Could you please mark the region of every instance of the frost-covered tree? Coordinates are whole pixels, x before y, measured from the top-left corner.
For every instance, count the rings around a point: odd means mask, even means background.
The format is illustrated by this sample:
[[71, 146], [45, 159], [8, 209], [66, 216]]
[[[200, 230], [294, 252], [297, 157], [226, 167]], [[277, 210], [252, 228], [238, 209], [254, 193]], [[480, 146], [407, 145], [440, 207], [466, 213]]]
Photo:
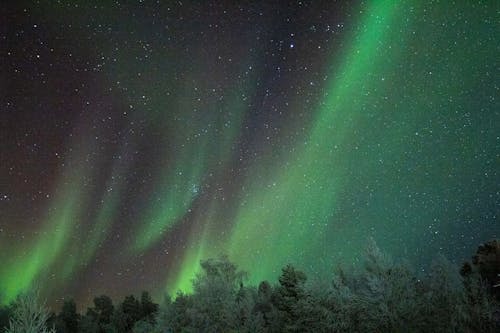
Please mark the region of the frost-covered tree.
[[13, 305], [13, 314], [10, 320], [9, 326], [5, 332], [8, 333], [55, 333], [55, 329], [49, 329], [46, 327], [46, 323], [49, 317], [49, 312], [43, 303], [40, 302], [39, 297], [39, 293], [36, 291], [31, 291], [17, 297], [17, 298]]
[[240, 285], [239, 289], [236, 295], [234, 311], [235, 326], [236, 326], [238, 330], [242, 332], [247, 331], [251, 332], [248, 327], [253, 314], [253, 310], [257, 296], [257, 293], [254, 287], [247, 287]]
[[489, 292], [490, 288], [487, 281], [483, 280], [480, 274], [476, 272], [471, 272], [463, 277], [464, 290], [465, 294], [463, 299], [461, 312], [464, 316], [463, 319], [465, 331], [474, 332], [496, 332], [500, 330], [500, 326], [495, 321], [495, 307], [498, 315], [498, 304], [495, 304], [494, 296]]
[[472, 263], [466, 262], [462, 267], [461, 272], [462, 276], [466, 277], [474, 273], [480, 276], [489, 290], [500, 303], [500, 240], [493, 240], [480, 245], [472, 257]]
[[178, 292], [174, 301], [171, 301], [170, 297], [167, 296], [161, 306], [156, 318], [157, 324], [157, 332], [179, 332], [183, 331], [192, 326], [192, 321], [190, 313], [193, 306], [193, 297], [180, 292]]
[[153, 323], [152, 323], [148, 320], [140, 320], [135, 323], [133, 329], [132, 328], [132, 333], [151, 333], [155, 332], [155, 327]]
[[430, 270], [425, 282], [426, 289], [424, 294], [425, 310], [424, 315], [427, 325], [440, 332], [458, 332], [464, 325], [464, 319], [465, 315], [462, 310], [465, 299], [463, 284], [457, 269], [444, 257], [440, 255], [432, 262]]
[[296, 331], [297, 329], [298, 318], [297, 307], [298, 302], [306, 298], [306, 294], [305, 283], [307, 279], [306, 275], [301, 271], [296, 269], [291, 265], [287, 265], [282, 269], [282, 273], [279, 278], [279, 286], [274, 291], [272, 298], [272, 302], [278, 311], [280, 324], [282, 327], [283, 331]]
[[401, 263], [394, 263], [390, 257], [380, 251], [373, 240], [370, 240], [365, 253], [365, 260], [361, 275], [352, 282], [357, 283], [356, 308], [357, 315], [364, 319], [359, 321], [359, 326], [362, 331], [379, 331], [390, 332], [411, 331], [415, 330], [419, 320], [419, 314], [421, 306], [417, 293], [417, 280], [408, 265]]
[[[273, 286], [265, 280], [256, 288], [243, 285], [245, 274], [224, 257], [201, 261], [202, 270], [193, 281], [193, 292], [189, 294], [178, 293], [173, 301], [167, 296], [159, 309], [146, 292], [142, 294], [140, 301], [133, 296], [129, 296], [115, 308], [110, 298], [105, 296], [94, 298], [94, 307], [88, 309], [87, 314], [81, 317], [76, 314], [76, 304], [66, 301], [60, 314], [55, 319], [57, 333], [72, 332], [78, 327], [78, 333], [123, 333], [210, 332], [270, 333], [281, 332], [417, 332], [491, 333], [499, 331], [499, 307], [492, 294], [492, 282], [487, 277], [493, 268], [481, 271], [476, 264], [465, 265], [459, 273], [457, 268], [442, 256], [435, 259], [426, 275], [417, 276], [407, 263], [394, 261], [377, 247], [374, 241], [369, 241], [362, 263], [347, 270], [339, 267], [330, 283], [310, 285], [305, 274], [290, 265], [283, 268], [277, 284]], [[24, 333], [49, 332], [46, 328], [49, 315], [43, 307], [36, 305], [32, 311], [28, 305], [38, 304], [29, 299], [20, 298], [13, 307], [15, 315], [8, 332]], [[19, 328], [26, 320], [18, 318], [31, 318], [39, 323], [41, 327], [27, 330]], [[494, 258], [489, 250], [481, 262], [491, 264]], [[42, 315], [29, 315], [29, 313], [42, 313]]]
[[225, 332], [233, 330], [240, 326], [241, 322], [236, 309], [241, 309], [240, 305], [241, 301], [241, 294], [246, 273], [241, 271], [224, 256], [217, 259], [209, 259], [201, 262], [201, 266], [202, 270], [193, 281], [193, 306], [190, 312], [193, 328], [198, 331], [215, 332]]
[[277, 321], [277, 310], [272, 302], [273, 291], [272, 287], [268, 281], [263, 281], [259, 284], [252, 314], [252, 324], [255, 328], [259, 330], [266, 331], [272, 330], [273, 325], [275, 325]]
[[455, 266], [441, 256], [434, 260], [427, 275], [422, 277], [417, 277], [408, 264], [394, 262], [386, 255], [381, 252], [373, 241], [370, 241], [366, 251], [364, 264], [358, 269], [348, 273], [342, 268], [334, 276], [331, 288], [326, 294], [325, 300], [319, 302], [329, 310], [324, 316], [329, 331], [340, 332], [463, 332], [494, 332], [494, 307], [491, 296], [477, 274], [469, 279], [463, 279]]
[[356, 310], [357, 296], [356, 291], [349, 278], [347, 278], [344, 269], [339, 267], [336, 274], [334, 274], [332, 281], [331, 289], [327, 290], [324, 302], [329, 310], [330, 310], [325, 319], [327, 327], [328, 327], [334, 332], [353, 331], [353, 328], [357, 326], [358, 317], [356, 315]]
[[331, 311], [324, 314], [325, 320], [329, 329], [336, 331], [351, 331], [374, 332], [378, 331], [389, 332], [415, 331], [419, 322], [420, 304], [416, 288], [418, 282], [407, 265], [393, 262], [391, 258], [378, 248], [373, 240], [369, 240], [363, 264], [357, 271], [348, 272], [340, 267], [332, 279], [332, 288], [328, 291], [324, 306]]

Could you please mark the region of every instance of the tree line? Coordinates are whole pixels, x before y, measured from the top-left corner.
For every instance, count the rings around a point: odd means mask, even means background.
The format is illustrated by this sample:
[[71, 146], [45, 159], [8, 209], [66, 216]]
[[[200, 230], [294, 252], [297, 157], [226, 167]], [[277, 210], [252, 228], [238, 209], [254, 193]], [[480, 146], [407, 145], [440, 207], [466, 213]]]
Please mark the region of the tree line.
[[146, 291], [138, 299], [131, 294], [115, 305], [109, 296], [104, 295], [94, 298], [92, 306], [83, 314], [79, 314], [74, 300], [65, 301], [59, 313], [50, 313], [40, 300], [36, 291], [21, 295], [11, 304], [0, 309], [0, 332], [15, 333], [115, 333], [217, 332], [500, 332], [500, 244], [496, 239], [480, 246], [470, 262], [466, 263], [459, 269], [442, 256], [436, 257], [425, 275], [416, 274], [406, 262], [396, 262], [380, 251], [373, 241], [368, 244], [362, 265], [336, 269], [329, 284], [308, 283], [306, 274], [291, 265], [283, 267], [278, 280], [274, 284], [264, 280], [257, 286], [245, 285], [247, 273], [242, 271], [225, 257], [201, 261], [201, 271], [193, 280], [193, 292], [189, 294], [179, 292], [174, 298], [167, 296], [157, 305]]

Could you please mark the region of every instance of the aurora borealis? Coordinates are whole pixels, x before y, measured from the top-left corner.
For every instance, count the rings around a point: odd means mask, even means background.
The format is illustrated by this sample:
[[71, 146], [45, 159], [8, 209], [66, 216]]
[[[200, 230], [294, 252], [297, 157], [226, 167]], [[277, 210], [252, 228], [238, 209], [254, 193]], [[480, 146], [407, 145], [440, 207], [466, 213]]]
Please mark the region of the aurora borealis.
[[355, 262], [368, 237], [373, 237], [381, 247], [396, 256], [401, 252], [420, 268], [439, 252], [459, 262], [469, 257], [479, 243], [499, 236], [500, 109], [498, 102], [498, 5], [493, 1], [376, 1], [358, 2], [325, 1], [267, 2], [116, 1], [33, 2], [9, 1], [1, 5], [0, 228], [0, 293], [6, 303], [23, 291], [38, 284], [53, 303], [70, 296], [84, 303], [100, 293], [120, 296], [145, 289], [155, 293], [187, 291], [200, 260], [223, 253], [250, 273], [250, 282], [275, 278], [283, 264], [292, 263], [303, 268], [310, 276], [325, 277], [339, 262]]

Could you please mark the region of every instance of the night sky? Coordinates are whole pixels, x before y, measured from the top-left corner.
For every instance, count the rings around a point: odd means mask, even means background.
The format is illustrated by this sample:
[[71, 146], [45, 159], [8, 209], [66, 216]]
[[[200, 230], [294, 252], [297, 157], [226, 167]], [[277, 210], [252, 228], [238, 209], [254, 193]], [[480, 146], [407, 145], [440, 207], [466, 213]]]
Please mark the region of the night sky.
[[57, 1], [2, 1], [0, 7], [0, 291], [6, 303], [27, 289], [39, 285], [51, 305], [71, 296], [83, 305], [102, 292], [116, 298], [148, 289], [159, 300], [164, 292], [187, 291], [201, 259], [224, 254], [250, 273], [250, 284], [266, 279], [274, 281], [285, 264], [291, 263], [304, 270], [310, 278], [327, 278], [338, 263], [356, 263], [369, 237], [395, 258], [408, 258], [419, 272], [440, 252], [458, 263], [470, 257], [480, 243], [500, 236], [500, 202], [499, 7], [497, 1], [278, 1]]

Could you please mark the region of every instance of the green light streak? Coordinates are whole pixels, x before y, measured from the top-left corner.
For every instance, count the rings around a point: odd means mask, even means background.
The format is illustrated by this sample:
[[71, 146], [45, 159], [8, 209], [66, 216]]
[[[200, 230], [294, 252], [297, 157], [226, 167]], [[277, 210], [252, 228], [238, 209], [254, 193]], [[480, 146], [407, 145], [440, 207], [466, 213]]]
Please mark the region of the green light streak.
[[174, 170], [165, 177], [167, 181], [163, 181], [163, 190], [158, 196], [153, 199], [153, 204], [149, 211], [149, 216], [145, 218], [140, 230], [136, 239], [135, 250], [140, 252], [146, 249], [160, 239], [170, 226], [183, 216], [188, 210], [196, 196], [204, 169], [204, 163], [203, 148], [199, 147], [205, 143], [200, 143], [200, 146], [196, 147], [191, 146], [182, 152], [178, 157]]
[[[337, 193], [345, 181], [346, 172], [349, 168], [344, 155], [349, 153], [342, 148], [356, 124], [356, 120], [363, 111], [361, 107], [365, 101], [358, 96], [376, 84], [367, 74], [382, 71], [380, 64], [383, 60], [376, 56], [382, 48], [387, 46], [387, 37], [392, 29], [399, 29], [393, 24], [398, 14], [398, 6], [392, 1], [377, 1], [372, 4], [361, 24], [362, 30], [355, 34], [353, 44], [347, 54], [338, 74], [332, 73], [330, 82], [327, 86], [324, 99], [320, 104], [311, 132], [304, 145], [285, 167], [274, 170], [270, 179], [274, 180], [272, 185], [256, 184], [247, 201], [238, 214], [229, 245], [230, 257], [245, 267], [251, 268], [253, 281], [269, 278], [269, 274], [287, 262], [297, 260], [299, 250], [308, 253], [322, 253], [325, 242], [314, 240], [322, 237], [331, 221], [331, 217], [336, 209]], [[342, 240], [332, 236], [328, 241], [334, 243]], [[251, 179], [259, 179], [256, 174]], [[264, 255], [264, 251], [273, 255]]]
[[[199, 271], [200, 267], [200, 261], [209, 257], [214, 257], [224, 253], [225, 239], [222, 239], [217, 227], [220, 217], [219, 213], [224, 209], [216, 197], [212, 197], [207, 205], [209, 207], [194, 217], [194, 229], [190, 234], [190, 238], [188, 242], [189, 247], [180, 262], [179, 269], [170, 273], [165, 284], [167, 292], [173, 295], [178, 291], [187, 292], [192, 291], [192, 280]], [[224, 177], [223, 173], [227, 168], [227, 164], [232, 156], [232, 150], [237, 141], [244, 115], [249, 107], [248, 102], [256, 89], [256, 78], [259, 73], [255, 72], [246, 76], [242, 75], [243, 79], [235, 83], [230, 90], [231, 94], [226, 98], [221, 108], [226, 112], [214, 112], [219, 115], [217, 121], [219, 125], [218, 136], [213, 138], [208, 144], [208, 148], [212, 153], [209, 169], [213, 171], [214, 178]], [[250, 61], [243, 67], [244, 73], [252, 62]]]
[[15, 251], [21, 255], [14, 257], [8, 258], [3, 262], [0, 274], [0, 284], [4, 293], [2, 301], [8, 303], [13, 300], [16, 296], [32, 287], [34, 283], [40, 283], [36, 280], [42, 275], [50, 272], [51, 267], [62, 253], [67, 245], [74, 227], [77, 218], [81, 211], [82, 203], [85, 199], [84, 194], [82, 180], [86, 173], [83, 168], [77, 170], [70, 176], [65, 178], [61, 185], [61, 189], [52, 204], [47, 217], [45, 218], [44, 229], [39, 235], [33, 246], [26, 250], [26, 248], [22, 251]]
[[[86, 266], [93, 257], [101, 245], [108, 235], [112, 225], [117, 215], [125, 184], [121, 175], [124, 175], [128, 169], [130, 160], [126, 157], [125, 158], [115, 162], [111, 174], [103, 190], [102, 198], [98, 207], [97, 212], [93, 220], [92, 226], [86, 235], [77, 235], [85, 246], [81, 246], [80, 242], [72, 244], [71, 252], [72, 256], [64, 258], [63, 267], [61, 271], [63, 279], [67, 279], [78, 270]], [[124, 148], [121, 156], [128, 156]]]
[[171, 274], [167, 280], [166, 285], [166, 290], [170, 295], [174, 295], [178, 290], [187, 293], [192, 292], [192, 280], [200, 270], [200, 261], [209, 257], [213, 257], [221, 254], [216, 252], [220, 242], [214, 241], [214, 237], [209, 232], [217, 217], [216, 214], [219, 208], [216, 201], [212, 200], [206, 212], [196, 218], [196, 225], [195, 232], [192, 232], [188, 242], [189, 247], [182, 258], [180, 268], [175, 274]]
[[[221, 212], [229, 207], [210, 198], [212, 179], [222, 179], [232, 164], [247, 109], [257, 108], [247, 104], [253, 94], [256, 74], [270, 75], [263, 73], [240, 74], [232, 86], [216, 86], [227, 83], [218, 72], [206, 59], [198, 58], [198, 68], [192, 68], [191, 61], [176, 59], [175, 48], [151, 54], [152, 61], [142, 61], [143, 47], [136, 47], [133, 55], [118, 56], [108, 83], [116, 81], [131, 130], [139, 129], [160, 134], [157, 142], [147, 142], [148, 147], [158, 146], [159, 154], [137, 163], [152, 163], [137, 175], [148, 177], [151, 170], [156, 188], [131, 198], [138, 199], [138, 221], [130, 221], [137, 229], [130, 230], [133, 240], [129, 250], [115, 249], [109, 257], [142, 253], [158, 243], [173, 226], [187, 218], [191, 228], [185, 248], [175, 249], [177, 265], [169, 271], [165, 287], [170, 292], [191, 290], [191, 280], [198, 271], [200, 259], [228, 252], [232, 260], [252, 273], [252, 283], [274, 278], [285, 263], [292, 262], [307, 270], [309, 266], [327, 270], [334, 259], [353, 260], [366, 237], [377, 233], [399, 248], [389, 252], [422, 247], [421, 242], [429, 240], [425, 230], [430, 223], [443, 234], [458, 229], [452, 223], [482, 212], [464, 212], [463, 202], [477, 202], [479, 195], [467, 187], [495, 192], [494, 185], [476, 183], [490, 177], [477, 174], [485, 164], [494, 163], [498, 138], [494, 96], [499, 88], [491, 82], [498, 49], [491, 22], [491, 6], [431, 4], [425, 6], [416, 1], [372, 1], [355, 21], [357, 29], [344, 39], [349, 43], [329, 73], [322, 97], [315, 110], [300, 110], [290, 107], [285, 112], [314, 112], [302, 144], [286, 149], [301, 139], [290, 130], [291, 140], [280, 147], [269, 145], [270, 156], [261, 155], [248, 170], [234, 170], [248, 179], [231, 204], [240, 205], [229, 236], [219, 230], [229, 224]], [[103, 189], [97, 188], [102, 202], [95, 204], [89, 197], [93, 192], [86, 187], [102, 170], [91, 170], [99, 161], [75, 162], [100, 153], [98, 147], [86, 146], [72, 153], [41, 222], [36, 235], [19, 240], [6, 233], [0, 236], [0, 286], [7, 302], [36, 283], [46, 282], [48, 290], [56, 288], [89, 263], [109, 235], [129, 190], [126, 175], [130, 170], [128, 162], [115, 164]], [[427, 195], [419, 201], [408, 198], [408, 194]], [[426, 132], [430, 137], [415, 141], [415, 136]], [[222, 98], [210, 96], [214, 85]], [[355, 200], [373, 194], [375, 200]], [[123, 261], [131, 261], [139, 256], [124, 256]], [[446, 225], [427, 222], [442, 219]], [[109, 43], [109, 54], [114, 53], [115, 46]], [[408, 236], [410, 230], [420, 234]], [[442, 243], [451, 241], [443, 236]]]
[[[173, 119], [165, 119], [165, 125], [175, 126], [175, 135], [173, 140], [167, 142], [167, 146], [175, 152], [171, 158], [164, 163], [160, 183], [160, 188], [154, 196], [152, 204], [144, 218], [138, 231], [134, 248], [135, 252], [142, 252], [157, 242], [171, 226], [178, 222], [189, 212], [191, 206], [202, 190], [201, 185], [205, 180], [209, 181], [209, 177], [219, 174], [232, 155], [232, 150], [236, 143], [247, 106], [246, 101], [250, 89], [253, 75], [249, 75], [231, 87], [231, 94], [201, 109], [196, 100], [196, 96], [191, 96], [186, 92], [176, 108]], [[185, 91], [193, 91], [191, 87]]]

